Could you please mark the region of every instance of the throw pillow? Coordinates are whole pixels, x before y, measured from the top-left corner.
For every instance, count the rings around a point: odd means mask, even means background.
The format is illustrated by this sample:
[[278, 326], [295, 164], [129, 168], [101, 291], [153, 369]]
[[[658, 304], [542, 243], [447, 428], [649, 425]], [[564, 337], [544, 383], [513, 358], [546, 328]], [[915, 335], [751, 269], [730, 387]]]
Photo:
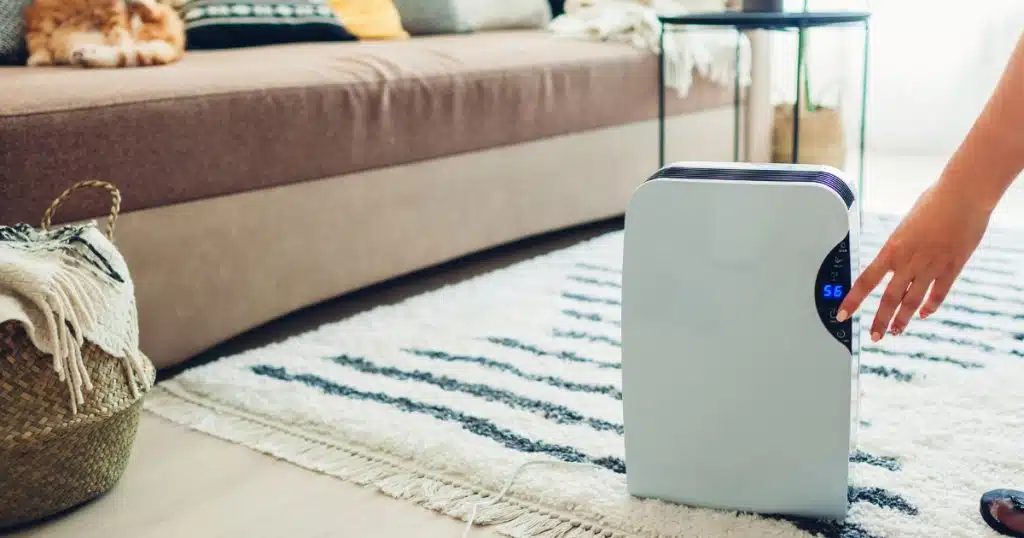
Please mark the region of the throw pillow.
[[179, 9], [186, 23], [186, 36], [189, 49], [223, 49], [300, 42], [331, 41], [353, 41], [357, 39], [344, 25], [325, 0], [185, 0]]
[[457, 12], [466, 22], [471, 31], [483, 31], [492, 30], [545, 28], [552, 18], [551, 7], [548, 0], [456, 0]]
[[395, 2], [406, 30], [413, 34], [437, 34], [509, 29], [544, 28], [552, 19], [552, 10], [548, 0], [396, 0]]
[[463, 22], [459, 20], [456, 11], [456, 0], [395, 0], [395, 4], [405, 29], [412, 34], [417, 35], [458, 33], [469, 31]]
[[0, 65], [7, 65], [24, 64], [27, 59], [27, 53], [25, 42], [24, 8], [28, 5], [30, 0], [0, 0]]
[[339, 16], [347, 30], [360, 39], [404, 39], [410, 37], [403, 27], [398, 10], [392, 0], [328, 0], [335, 13]]

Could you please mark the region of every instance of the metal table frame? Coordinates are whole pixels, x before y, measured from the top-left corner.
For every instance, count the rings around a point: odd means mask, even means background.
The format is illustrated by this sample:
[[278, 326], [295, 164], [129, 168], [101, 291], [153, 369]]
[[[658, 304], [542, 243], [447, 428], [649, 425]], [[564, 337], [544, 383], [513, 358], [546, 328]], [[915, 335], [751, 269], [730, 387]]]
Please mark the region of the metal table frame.
[[[739, 66], [742, 32], [752, 30], [787, 31], [797, 30], [801, 45], [808, 28], [862, 25], [864, 30], [864, 40], [859, 141], [858, 197], [862, 197], [863, 187], [870, 32], [869, 24], [870, 12], [839, 11], [835, 12], [798, 12], [764, 13], [731, 12], [699, 13], [675, 17], [659, 17], [661, 28], [659, 43], [659, 81], [658, 118], [659, 140], [659, 168], [665, 165], [665, 138], [666, 102], [664, 43], [666, 33], [685, 26], [696, 26], [734, 28], [737, 34], [736, 65]], [[803, 80], [804, 46], [797, 46], [796, 93], [793, 117], [793, 140], [792, 163], [798, 162], [799, 144], [799, 126]], [[734, 76], [734, 109], [733, 160], [740, 161], [740, 92], [739, 76]]]

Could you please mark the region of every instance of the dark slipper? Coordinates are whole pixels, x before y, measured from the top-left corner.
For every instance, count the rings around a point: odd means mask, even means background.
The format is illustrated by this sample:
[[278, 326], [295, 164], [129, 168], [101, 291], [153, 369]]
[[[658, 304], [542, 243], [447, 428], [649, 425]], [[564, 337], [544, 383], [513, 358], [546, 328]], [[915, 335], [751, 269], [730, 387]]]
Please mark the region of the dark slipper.
[[987, 492], [981, 497], [980, 506], [980, 512], [983, 519], [991, 528], [1004, 535], [1017, 538], [1024, 538], [1024, 492], [1010, 489], [998, 489]]

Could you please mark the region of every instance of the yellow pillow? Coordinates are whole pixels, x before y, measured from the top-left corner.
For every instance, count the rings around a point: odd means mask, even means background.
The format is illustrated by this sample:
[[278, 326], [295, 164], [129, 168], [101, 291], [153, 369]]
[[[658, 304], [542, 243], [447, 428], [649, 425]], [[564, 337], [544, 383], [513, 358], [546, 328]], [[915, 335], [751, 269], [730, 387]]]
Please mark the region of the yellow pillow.
[[407, 31], [403, 28], [400, 15], [392, 0], [329, 0], [329, 4], [346, 29], [359, 39], [406, 39], [410, 37]]

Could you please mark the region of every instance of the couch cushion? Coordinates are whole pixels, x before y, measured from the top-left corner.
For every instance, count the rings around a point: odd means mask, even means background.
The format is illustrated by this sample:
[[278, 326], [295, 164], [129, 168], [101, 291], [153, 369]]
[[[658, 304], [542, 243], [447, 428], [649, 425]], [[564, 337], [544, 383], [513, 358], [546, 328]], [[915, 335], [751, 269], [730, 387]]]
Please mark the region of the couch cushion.
[[[382, 42], [296, 44], [234, 50], [192, 52], [180, 63], [167, 67], [111, 70], [0, 68], [0, 220], [35, 222], [52, 198], [77, 179], [98, 178], [114, 182], [124, 193], [123, 210], [128, 211], [310, 180], [648, 119], [656, 116], [657, 57], [629, 46], [556, 39], [542, 31], [512, 31]], [[732, 103], [731, 91], [699, 80], [685, 100], [669, 99], [673, 114]], [[78, 219], [103, 214], [103, 205], [65, 204], [57, 218]]]

